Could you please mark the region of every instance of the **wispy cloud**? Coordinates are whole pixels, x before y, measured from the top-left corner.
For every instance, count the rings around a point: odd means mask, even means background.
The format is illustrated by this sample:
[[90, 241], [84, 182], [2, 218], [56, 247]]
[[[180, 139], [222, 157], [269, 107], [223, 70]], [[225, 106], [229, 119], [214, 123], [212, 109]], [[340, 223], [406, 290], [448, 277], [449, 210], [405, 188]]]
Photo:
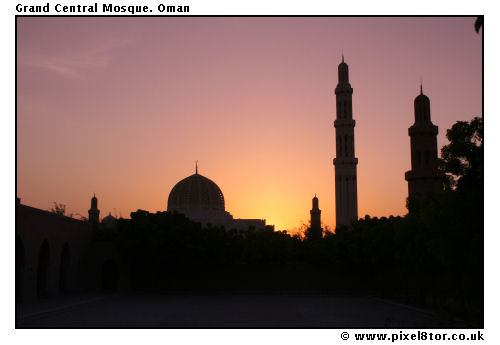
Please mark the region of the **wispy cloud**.
[[21, 59], [20, 63], [54, 72], [64, 77], [75, 79], [80, 79], [85, 77], [89, 72], [93, 72], [105, 70], [108, 66], [111, 59], [109, 56], [79, 56], [57, 57], [40, 56], [36, 57], [26, 57], [26, 59]]
[[67, 78], [74, 79], [83, 79], [91, 73], [97, 72], [101, 72], [107, 69], [112, 59], [112, 50], [127, 44], [131, 43], [131, 40], [123, 40], [119, 42], [113, 42], [109, 44], [102, 44], [90, 50], [73, 52], [69, 54], [56, 55], [27, 54], [19, 56], [19, 63], [25, 65], [34, 67], [46, 70]]

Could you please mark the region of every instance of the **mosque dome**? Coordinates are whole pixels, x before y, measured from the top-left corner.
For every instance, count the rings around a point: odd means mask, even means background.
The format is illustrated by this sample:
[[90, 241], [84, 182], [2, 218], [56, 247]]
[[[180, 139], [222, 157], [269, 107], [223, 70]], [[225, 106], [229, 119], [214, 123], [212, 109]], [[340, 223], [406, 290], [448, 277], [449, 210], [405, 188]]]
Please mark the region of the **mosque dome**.
[[111, 223], [116, 222], [117, 219], [110, 214], [112, 213], [109, 213], [108, 216], [104, 217], [101, 222], [104, 223]]
[[112, 228], [115, 227], [116, 223], [117, 223], [117, 219], [110, 214], [112, 213], [109, 213], [109, 215], [105, 217], [101, 220], [101, 224], [106, 227], [108, 228]]
[[178, 182], [172, 189], [168, 198], [168, 202], [167, 211], [180, 211], [180, 212], [193, 210], [208, 211], [225, 211], [225, 207], [223, 194], [219, 187], [211, 180], [201, 175], [196, 172], [196, 173]]

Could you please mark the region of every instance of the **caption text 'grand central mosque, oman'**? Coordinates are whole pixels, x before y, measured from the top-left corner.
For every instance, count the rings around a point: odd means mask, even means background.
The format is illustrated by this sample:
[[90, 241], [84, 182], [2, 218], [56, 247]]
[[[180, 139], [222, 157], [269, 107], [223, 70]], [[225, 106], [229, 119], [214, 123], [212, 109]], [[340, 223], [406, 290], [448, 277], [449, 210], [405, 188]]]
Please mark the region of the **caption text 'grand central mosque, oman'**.
[[353, 90], [349, 82], [349, 73], [348, 66], [344, 61], [344, 56], [338, 68], [338, 84], [335, 90], [336, 98], [336, 105], [337, 117], [334, 123], [336, 134], [336, 157], [333, 161], [335, 168], [335, 187], [336, 219], [336, 226], [345, 225], [350, 225], [353, 220], [357, 220], [358, 216], [357, 187], [357, 168], [358, 158], [355, 157], [354, 142], [354, 132], [355, 122], [352, 115], [352, 96]]

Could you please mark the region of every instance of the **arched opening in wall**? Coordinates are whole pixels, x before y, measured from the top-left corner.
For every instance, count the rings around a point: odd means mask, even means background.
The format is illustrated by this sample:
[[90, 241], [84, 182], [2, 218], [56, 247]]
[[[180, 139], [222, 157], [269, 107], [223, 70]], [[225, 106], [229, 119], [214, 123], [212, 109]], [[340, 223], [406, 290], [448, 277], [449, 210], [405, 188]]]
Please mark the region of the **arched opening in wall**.
[[59, 284], [59, 291], [61, 295], [65, 295], [65, 294], [69, 293], [69, 286], [70, 264], [70, 252], [69, 248], [68, 243], [65, 243], [61, 255], [60, 267]]
[[102, 270], [102, 287], [104, 291], [110, 292], [117, 291], [118, 285], [118, 266], [113, 260], [108, 260], [103, 263]]
[[24, 246], [22, 240], [19, 235], [16, 235], [15, 261], [15, 295], [16, 303], [22, 303], [23, 299], [24, 283], [24, 278], [25, 256]]
[[48, 244], [45, 239], [41, 247], [39, 255], [37, 275], [37, 296], [40, 298], [48, 298], [48, 284], [49, 280], [50, 260], [50, 252]]

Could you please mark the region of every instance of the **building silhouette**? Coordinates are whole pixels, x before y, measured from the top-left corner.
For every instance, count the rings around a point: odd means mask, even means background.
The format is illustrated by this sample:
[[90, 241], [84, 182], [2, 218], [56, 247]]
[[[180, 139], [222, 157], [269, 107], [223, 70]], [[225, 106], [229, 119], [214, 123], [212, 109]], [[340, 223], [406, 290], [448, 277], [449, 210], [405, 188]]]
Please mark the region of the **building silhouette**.
[[310, 212], [311, 217], [310, 222], [309, 237], [312, 238], [316, 239], [318, 238], [322, 238], [323, 233], [323, 229], [321, 227], [321, 211], [319, 208], [319, 203], [316, 194], [312, 200], [312, 208]]
[[430, 111], [430, 99], [423, 93], [421, 84], [420, 89], [420, 94], [415, 98], [414, 103], [415, 121], [408, 131], [410, 137], [411, 151], [411, 170], [405, 173], [405, 180], [408, 181], [408, 192], [409, 198], [424, 197], [431, 195], [439, 189], [441, 180], [440, 175], [437, 169], [437, 141], [438, 127], [431, 122]]
[[109, 214], [101, 220], [101, 224], [102, 226], [107, 228], [111, 228], [115, 227], [118, 220], [113, 215], [112, 217], [111, 212], [109, 212]]
[[91, 200], [91, 207], [88, 211], [88, 219], [91, 224], [95, 224], [99, 223], [99, 214], [100, 212], [98, 208], [98, 201], [95, 195], [96, 194], [94, 194]]
[[231, 230], [244, 231], [250, 228], [261, 229], [274, 230], [274, 226], [266, 225], [265, 219], [234, 219], [232, 215], [225, 210], [225, 202], [223, 194], [220, 188], [211, 180], [198, 173], [198, 167], [196, 166], [195, 174], [187, 177], [177, 183], [172, 189], [169, 195], [168, 200], [167, 211], [172, 212], [176, 211], [185, 215], [192, 220], [201, 223], [204, 227], [208, 224], [225, 227], [226, 230]]
[[15, 256], [16, 303], [31, 303], [54, 297], [75, 293], [122, 290], [129, 289], [129, 275], [128, 270], [113, 242], [93, 239], [93, 229], [103, 226], [99, 223], [99, 211], [97, 207], [97, 199], [94, 194], [91, 200], [91, 208], [89, 212], [89, 222], [73, 218], [21, 204], [20, 199], [16, 197]]
[[336, 214], [336, 226], [349, 225], [352, 221], [357, 220], [358, 216], [357, 187], [357, 168], [358, 158], [355, 157], [354, 142], [354, 133], [355, 121], [352, 114], [352, 96], [353, 90], [349, 82], [349, 71], [348, 66], [344, 61], [343, 55], [342, 60], [338, 67], [338, 84], [335, 90], [336, 98], [336, 107], [337, 117], [334, 123], [336, 135], [336, 157], [333, 161], [335, 168], [335, 192]]

